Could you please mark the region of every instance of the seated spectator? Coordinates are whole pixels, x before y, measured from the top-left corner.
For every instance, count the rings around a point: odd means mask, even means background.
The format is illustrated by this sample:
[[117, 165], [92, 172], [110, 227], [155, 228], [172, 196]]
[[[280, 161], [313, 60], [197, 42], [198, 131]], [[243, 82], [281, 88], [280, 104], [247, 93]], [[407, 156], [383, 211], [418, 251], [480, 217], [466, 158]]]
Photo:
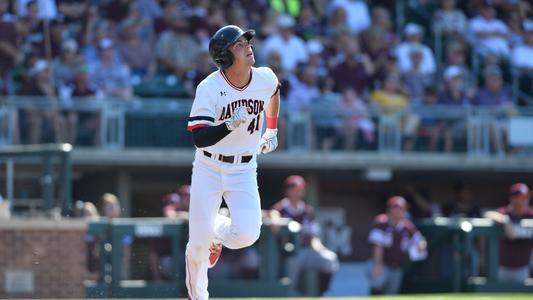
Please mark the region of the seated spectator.
[[462, 43], [458, 42], [451, 42], [446, 45], [445, 50], [445, 60], [448, 66], [458, 66], [461, 70], [462, 74], [464, 78], [464, 83], [466, 88], [469, 93], [473, 93], [473, 91], [476, 87], [476, 79], [474, 74], [470, 70], [467, 64], [466, 49], [466, 45]]
[[162, 15], [155, 17], [152, 23], [154, 28], [153, 28], [155, 36], [159, 36], [163, 32], [171, 27], [171, 24], [175, 17], [178, 12], [178, 7], [179, 1], [173, 0], [165, 0], [161, 1], [162, 5]]
[[456, 8], [456, 4], [457, 0], [440, 0], [440, 4], [441, 8], [434, 13], [433, 20], [433, 29], [435, 32], [439, 32], [443, 34], [445, 38], [458, 39], [463, 40], [467, 29], [467, 20], [464, 12]]
[[326, 58], [324, 52], [324, 46], [321, 41], [317, 39], [312, 39], [314, 40], [310, 40], [306, 43], [306, 47], [308, 51], [309, 56], [307, 64], [315, 67], [317, 71], [317, 76], [322, 78], [329, 76], [329, 71], [326, 62]]
[[360, 132], [364, 140], [364, 148], [373, 145], [375, 141], [375, 125], [371, 117], [367, 103], [360, 97], [354, 89], [350, 88], [346, 88], [342, 94], [342, 101], [340, 104], [341, 117], [343, 118], [342, 134], [344, 138], [344, 149], [349, 150], [356, 149], [357, 144]]
[[[77, 144], [98, 146], [101, 145], [101, 133], [100, 135], [101, 117], [99, 109], [98, 111], [82, 111], [78, 112], [78, 122], [70, 125], [70, 128], [72, 139]], [[78, 66], [75, 71], [73, 80], [68, 84], [72, 92], [71, 93], [73, 100], [78, 102], [90, 100], [98, 100], [92, 98], [96, 96], [96, 89], [90, 85], [88, 77], [88, 71], [86, 66]]]
[[333, 0], [329, 5], [329, 10], [331, 11], [338, 7], [342, 7], [346, 11], [348, 23], [350, 29], [352, 34], [357, 34], [362, 31], [368, 28], [371, 24], [371, 20], [369, 11], [368, 6], [366, 2], [361, 0]]
[[401, 122], [397, 125], [401, 125], [401, 132], [404, 140], [404, 150], [412, 150], [414, 146], [417, 131], [420, 120], [419, 116], [408, 111], [410, 104], [409, 98], [404, 94], [401, 79], [398, 74], [393, 73], [387, 75], [384, 83], [383, 88], [374, 90], [371, 94], [372, 102], [377, 105], [381, 112], [385, 114], [396, 115], [401, 115]]
[[411, 104], [414, 106], [418, 106], [421, 105], [424, 94], [425, 88], [434, 84], [433, 74], [422, 74], [423, 49], [418, 45], [413, 45], [409, 53], [409, 57], [411, 61], [411, 68], [403, 73], [403, 79], [405, 83], [408, 95], [409, 95]]
[[392, 48], [398, 43], [397, 38], [393, 26], [389, 10], [381, 6], [377, 6], [372, 9], [372, 21], [371, 26], [362, 34], [366, 34], [373, 30], [378, 30], [383, 32], [384, 43], [388, 49]]
[[499, 250], [499, 264], [498, 277], [501, 282], [508, 282], [524, 284], [529, 275], [529, 264], [530, 258], [533, 248], [533, 236], [529, 230], [524, 230], [520, 225], [521, 219], [533, 219], [533, 208], [529, 205], [530, 197], [529, 187], [523, 183], [514, 183], [509, 190], [509, 205], [498, 208], [496, 211], [489, 211], [485, 213], [485, 217], [490, 219], [503, 226], [505, 235], [500, 241]]
[[325, 36], [331, 39], [343, 34], [350, 34], [350, 29], [348, 23], [348, 17], [346, 11], [343, 7], [337, 6], [339, 7], [334, 8], [327, 18], [327, 23], [325, 27]]
[[323, 77], [318, 82], [320, 93], [316, 99], [312, 100], [316, 108], [313, 112], [313, 120], [316, 130], [316, 144], [318, 149], [327, 151], [333, 149], [339, 137], [339, 132], [342, 122], [339, 117], [339, 115], [342, 110], [340, 107], [340, 98], [338, 94], [332, 92], [333, 85], [333, 81], [331, 78]]
[[334, 90], [337, 92], [343, 91], [347, 88], [353, 88], [357, 93], [362, 95], [366, 93], [371, 81], [371, 78], [374, 73], [374, 66], [370, 58], [364, 53], [360, 52], [359, 41], [357, 38], [347, 35], [341, 37], [339, 40], [341, 48], [340, 51], [335, 58], [336, 60], [335, 64], [331, 67], [330, 73], [335, 83]]
[[312, 104], [311, 101], [316, 98], [319, 94], [319, 90], [317, 84], [318, 78], [316, 72], [316, 68], [312, 66], [308, 65], [301, 65], [298, 70], [297, 76], [293, 76], [291, 79], [291, 89], [287, 97], [287, 106], [295, 112], [303, 110], [308, 110]]
[[128, 21], [124, 21], [121, 25], [121, 30], [117, 44], [117, 47], [124, 61], [131, 69], [131, 73], [139, 79], [137, 80], [149, 80], [155, 75], [157, 68], [157, 64], [153, 45], [153, 41], [151, 36], [143, 38], [141, 32], [142, 28], [132, 20]]
[[[51, 77], [49, 76], [48, 63], [44, 60], [36, 60], [29, 70], [27, 75], [19, 92], [19, 95], [24, 96], [29, 96], [46, 97], [46, 100], [54, 101], [55, 91], [52, 85]], [[51, 121], [61, 122], [58, 120], [53, 120], [52, 117], [46, 110], [37, 108], [29, 108], [22, 110], [21, 117], [23, 121], [28, 129], [28, 142], [31, 144], [39, 144], [43, 142], [43, 128], [45, 133], [47, 128], [45, 124], [53, 126], [54, 132], [56, 128]], [[54, 114], [53, 118], [57, 118], [59, 115]], [[61, 133], [55, 132], [56, 136]]]
[[425, 239], [413, 223], [406, 218], [407, 208], [406, 200], [400, 196], [393, 196], [387, 200], [387, 210], [386, 214], [381, 214], [375, 217], [373, 227], [369, 234], [368, 240], [372, 248], [372, 267], [370, 275], [372, 294], [399, 294], [403, 277], [403, 268], [404, 262], [408, 259], [413, 261], [422, 260], [427, 257], [426, 243]]
[[57, 88], [65, 85], [73, 79], [76, 68], [80, 65], [85, 64], [82, 56], [78, 54], [78, 45], [76, 41], [72, 39], [68, 39], [63, 42], [61, 46], [61, 52], [60, 56], [56, 57], [53, 62], [54, 82]]
[[490, 109], [494, 115], [493, 121], [490, 128], [491, 134], [491, 143], [497, 154], [502, 155], [506, 152], [507, 130], [507, 122], [510, 115], [516, 114], [516, 111], [512, 102], [511, 96], [503, 84], [502, 73], [501, 69], [497, 66], [493, 65], [486, 67], [483, 73], [484, 79], [484, 86], [480, 88], [473, 100], [472, 103], [478, 107], [483, 108]]
[[509, 57], [509, 30], [505, 23], [496, 17], [495, 9], [492, 7], [489, 1], [484, 1], [479, 10], [479, 15], [469, 20], [470, 41], [476, 51], [482, 55], [493, 54], [498, 56]]
[[109, 39], [103, 39], [100, 43], [100, 58], [98, 62], [91, 66], [92, 68], [89, 72], [89, 78], [92, 85], [107, 96], [112, 97], [118, 97], [122, 99], [130, 99], [133, 95], [133, 91], [130, 78], [131, 78], [130, 68], [126, 64], [117, 62], [114, 56], [115, 46], [113, 41]]
[[405, 32], [406, 40], [398, 45], [395, 50], [396, 55], [398, 59], [399, 71], [406, 72], [412, 68], [412, 61], [410, 58], [410, 52], [413, 46], [419, 46], [423, 54], [420, 70], [421, 73], [427, 75], [433, 75], [436, 71], [436, 64], [433, 52], [430, 48], [422, 43], [424, 39], [424, 29], [420, 25], [413, 23], [408, 23], [405, 28]]
[[[445, 106], [451, 110], [452, 114], [448, 114], [448, 118], [442, 119], [436, 119], [436, 125], [430, 137], [430, 145], [429, 149], [432, 151], [436, 151], [442, 137], [444, 137], [444, 152], [452, 152], [454, 148], [454, 142], [456, 138], [461, 137], [466, 138], [466, 124], [463, 113], [461, 113], [465, 107], [469, 105], [470, 99], [465, 89], [464, 76], [460, 67], [456, 66], [450, 66], [445, 69], [444, 76], [445, 85], [443, 90], [439, 93], [437, 103], [438, 105]], [[455, 114], [459, 114], [459, 118], [453, 115]]]
[[283, 217], [289, 218], [301, 224], [302, 228], [300, 232], [301, 239], [298, 251], [295, 256], [291, 256], [287, 263], [287, 269], [290, 280], [290, 293], [294, 295], [299, 295], [298, 287], [301, 274], [304, 272], [314, 270], [319, 272], [320, 286], [319, 284], [320, 296], [328, 291], [333, 274], [337, 271], [339, 264], [337, 254], [331, 251], [324, 246], [320, 240], [319, 235], [319, 225], [314, 218], [314, 208], [304, 202], [305, 190], [306, 184], [304, 178], [298, 175], [291, 175], [285, 179], [284, 183], [285, 193], [286, 197], [275, 204], [271, 209], [277, 212]]
[[159, 63], [158, 70], [176, 76], [179, 80], [183, 79], [187, 71], [193, 69], [197, 57], [202, 51], [201, 45], [189, 33], [189, 21], [183, 16], [176, 13], [170, 24], [170, 28], [161, 33], [156, 43], [156, 56]]
[[511, 57], [511, 61], [513, 66], [518, 69], [519, 79], [520, 84], [519, 85], [521, 90], [529, 95], [533, 95], [533, 60], [531, 59], [533, 56], [533, 21], [524, 22], [523, 44], [515, 47], [512, 51]]
[[315, 38], [323, 33], [323, 28], [321, 25], [320, 18], [314, 11], [310, 4], [303, 4], [301, 8], [299, 16], [295, 26], [295, 33], [302, 38], [307, 41], [311, 40]]
[[301, 38], [294, 34], [295, 19], [287, 15], [279, 15], [277, 22], [277, 26], [278, 30], [265, 38], [261, 51], [261, 57], [266, 58], [273, 51], [280, 51], [281, 61], [283, 69], [290, 72], [295, 71], [298, 64], [308, 62], [308, 54], [305, 42]]

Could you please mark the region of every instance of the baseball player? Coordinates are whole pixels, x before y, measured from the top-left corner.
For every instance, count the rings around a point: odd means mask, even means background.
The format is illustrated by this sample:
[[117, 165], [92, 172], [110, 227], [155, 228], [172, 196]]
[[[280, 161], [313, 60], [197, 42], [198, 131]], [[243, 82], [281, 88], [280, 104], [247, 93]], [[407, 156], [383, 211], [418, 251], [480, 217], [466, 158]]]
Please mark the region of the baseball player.
[[403, 277], [402, 265], [407, 258], [413, 261], [425, 259], [427, 255], [426, 244], [425, 239], [413, 223], [406, 218], [407, 208], [407, 202], [402, 196], [393, 196], [388, 199], [387, 204], [387, 213], [379, 215], [375, 217], [373, 227], [369, 234], [368, 240], [372, 247], [372, 268], [370, 276], [371, 286], [373, 294], [397, 294], [400, 290]]
[[[189, 213], [189, 240], [186, 251], [186, 283], [190, 299], [199, 300], [209, 299], [207, 270], [216, 264], [223, 246], [232, 249], [238, 249], [252, 245], [259, 238], [261, 223], [261, 212], [257, 181], [257, 170], [256, 155], [274, 151], [277, 146], [277, 123], [280, 101], [278, 79], [270, 68], [265, 67], [253, 68], [255, 61], [253, 49], [250, 40], [256, 35], [254, 30], [244, 31], [233, 24], [221, 28], [210, 38], [209, 53], [219, 69], [212, 73], [198, 85], [188, 122], [188, 130], [192, 133], [196, 151], [192, 169], [191, 196]], [[230, 217], [223, 216], [218, 212], [223, 197], [230, 211]], [[262, 135], [264, 121], [266, 121], [266, 129]]]

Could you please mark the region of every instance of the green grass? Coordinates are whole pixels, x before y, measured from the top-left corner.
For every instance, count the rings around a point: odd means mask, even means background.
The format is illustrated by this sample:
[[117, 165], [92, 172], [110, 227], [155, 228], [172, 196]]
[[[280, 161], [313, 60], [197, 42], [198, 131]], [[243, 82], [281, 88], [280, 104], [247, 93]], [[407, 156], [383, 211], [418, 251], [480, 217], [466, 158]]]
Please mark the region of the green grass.
[[285, 300], [366, 300], [405, 300], [409, 299], [422, 300], [509, 300], [533, 300], [533, 295], [523, 294], [480, 294], [473, 293], [469, 294], [416, 294], [392, 296], [355, 297], [334, 297], [312, 298], [213, 298], [213, 300]]

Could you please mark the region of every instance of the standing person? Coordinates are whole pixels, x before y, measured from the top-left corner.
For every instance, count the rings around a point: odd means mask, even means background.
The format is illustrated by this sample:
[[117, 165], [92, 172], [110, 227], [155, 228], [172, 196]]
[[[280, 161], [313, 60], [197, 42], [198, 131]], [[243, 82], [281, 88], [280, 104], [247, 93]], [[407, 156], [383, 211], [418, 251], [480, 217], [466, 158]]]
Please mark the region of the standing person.
[[[223, 245], [233, 250], [251, 246], [259, 237], [261, 225], [261, 212], [257, 181], [257, 170], [256, 154], [264, 154], [275, 150], [277, 146], [277, 123], [280, 101], [278, 80], [272, 70], [266, 67], [254, 68], [254, 53], [250, 40], [256, 35], [254, 30], [244, 31], [233, 24], [221, 28], [210, 38], [209, 53], [219, 70], [212, 73], [198, 85], [188, 122], [188, 130], [192, 133], [194, 142], [197, 149], [193, 163], [189, 217], [189, 240], [186, 252], [186, 283], [190, 299], [199, 300], [209, 299], [207, 271], [217, 263]], [[223, 197], [231, 213], [231, 218], [218, 214]], [[265, 115], [267, 129], [261, 137]]]
[[425, 239], [412, 222], [406, 218], [407, 208], [406, 200], [400, 196], [393, 196], [387, 200], [387, 213], [376, 216], [374, 220], [374, 224], [369, 234], [369, 241], [372, 247], [372, 268], [370, 276], [372, 293], [377, 294], [397, 294], [400, 290], [403, 277], [403, 272], [402, 267], [407, 257], [412, 260], [419, 260], [423, 259], [427, 256]]
[[530, 258], [533, 248], [533, 237], [530, 230], [525, 230], [520, 225], [521, 219], [529, 219], [533, 218], [533, 207], [529, 206], [530, 194], [529, 187], [523, 183], [515, 183], [510, 187], [509, 194], [509, 204], [494, 211], [489, 211], [485, 213], [485, 217], [489, 218], [498, 223], [504, 226], [505, 237], [500, 240], [499, 265], [498, 276], [500, 281], [513, 282], [523, 284], [525, 280], [529, 277], [529, 264]]
[[282, 199], [273, 206], [273, 210], [279, 212], [280, 216], [290, 218], [302, 225], [301, 235], [300, 248], [295, 256], [290, 257], [288, 261], [288, 271], [291, 281], [290, 286], [292, 294], [298, 295], [299, 293], [297, 289], [301, 273], [305, 271], [314, 270], [319, 271], [320, 289], [320, 295], [323, 295], [329, 288], [332, 277], [339, 266], [337, 254], [326, 248], [322, 243], [318, 235], [320, 228], [314, 217], [314, 209], [311, 205], [304, 203], [305, 189], [305, 182], [304, 178], [298, 175], [292, 175], [287, 177], [284, 183], [285, 193], [286, 197]]

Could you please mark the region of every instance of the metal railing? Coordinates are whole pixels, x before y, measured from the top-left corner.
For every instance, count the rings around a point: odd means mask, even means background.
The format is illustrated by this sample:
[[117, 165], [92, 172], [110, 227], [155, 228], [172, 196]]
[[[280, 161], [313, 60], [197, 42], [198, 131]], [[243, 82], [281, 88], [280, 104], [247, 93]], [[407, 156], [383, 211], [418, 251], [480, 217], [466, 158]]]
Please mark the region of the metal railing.
[[[341, 150], [355, 151], [362, 149], [374, 151], [398, 153], [404, 151], [406, 136], [410, 134], [416, 139], [417, 147], [407, 150], [422, 151], [442, 151], [440, 147], [432, 150], [424, 146], [431, 137], [431, 131], [440, 126], [447, 129], [439, 129], [438, 135], [441, 140], [445, 130], [450, 130], [457, 145], [452, 151], [477, 156], [495, 153], [491, 148], [505, 149], [507, 141], [505, 132], [508, 122], [518, 115], [524, 118], [533, 118], [533, 108], [521, 108], [508, 116], [504, 110], [497, 108], [482, 108], [471, 106], [441, 106], [437, 105], [413, 107], [394, 114], [384, 113], [371, 106], [369, 115], [348, 115], [339, 107], [315, 105], [299, 111], [282, 110], [281, 119], [284, 124], [280, 129], [280, 149], [288, 151]], [[122, 149], [130, 147], [156, 148], [161, 147], [192, 147], [190, 136], [186, 131], [187, 121], [192, 101], [188, 99], [139, 99], [133, 100], [84, 98], [74, 100], [72, 105], [60, 107], [61, 112], [75, 111], [93, 114], [99, 119], [99, 144], [90, 146], [106, 149]], [[9, 97], [0, 106], [0, 145], [11, 145], [29, 130], [20, 119], [28, 110], [40, 110], [44, 113], [50, 112], [52, 106], [46, 98], [26, 97]], [[373, 125], [372, 134], [375, 138], [370, 147], [362, 148], [357, 145], [350, 148], [343, 147], [343, 141], [348, 133], [347, 126], [351, 119], [364, 119]], [[320, 123], [326, 117], [332, 121], [329, 131], [330, 136], [336, 139], [332, 147], [324, 149], [318, 144]], [[360, 135], [363, 130], [360, 126], [353, 134]], [[406, 132], [409, 122], [413, 123], [410, 133]], [[494, 134], [499, 130], [503, 134]], [[22, 144], [29, 142], [22, 139]]]

